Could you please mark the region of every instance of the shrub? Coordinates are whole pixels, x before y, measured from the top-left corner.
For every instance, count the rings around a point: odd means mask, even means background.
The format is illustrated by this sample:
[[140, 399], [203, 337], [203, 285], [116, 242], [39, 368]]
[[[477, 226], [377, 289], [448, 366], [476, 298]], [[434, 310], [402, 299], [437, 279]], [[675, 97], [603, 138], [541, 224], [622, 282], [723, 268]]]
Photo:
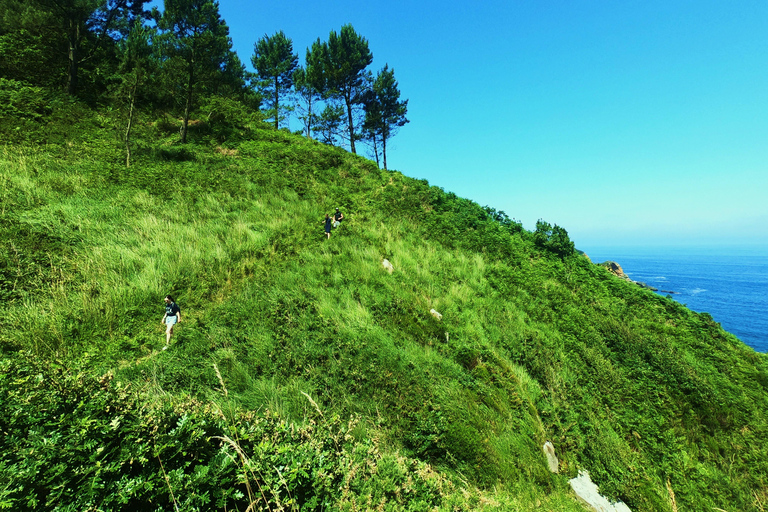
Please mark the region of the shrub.
[[574, 243], [570, 239], [566, 230], [556, 224], [552, 225], [545, 221], [539, 219], [536, 224], [536, 229], [534, 233], [534, 242], [537, 246], [553, 253], [561, 257], [565, 257], [573, 255], [575, 251]]
[[300, 427], [271, 414], [235, 413], [225, 417], [220, 408], [192, 400], [153, 402], [107, 374], [98, 378], [89, 375], [82, 364], [43, 363], [26, 353], [17, 353], [0, 360], [0, 483], [0, 507], [21, 510], [89, 509], [146, 511], [174, 509], [191, 510], [254, 509], [259, 510], [310, 510], [374, 508], [388, 503], [400, 510], [424, 510], [452, 501], [456, 510], [469, 510], [470, 491], [462, 494], [454, 483], [435, 473], [422, 462], [391, 454], [381, 454], [374, 440], [352, 436], [358, 420], [343, 421], [337, 416], [310, 421]]

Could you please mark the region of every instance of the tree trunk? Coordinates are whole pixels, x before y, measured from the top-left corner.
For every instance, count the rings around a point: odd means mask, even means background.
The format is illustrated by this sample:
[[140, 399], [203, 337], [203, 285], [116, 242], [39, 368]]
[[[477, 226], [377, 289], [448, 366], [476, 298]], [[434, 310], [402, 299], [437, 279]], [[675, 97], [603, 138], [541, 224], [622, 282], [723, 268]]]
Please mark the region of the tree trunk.
[[312, 97], [310, 96], [307, 103], [308, 107], [307, 112], [306, 133], [307, 139], [312, 139], [311, 133], [312, 119]]
[[349, 93], [345, 93], [345, 100], [347, 108], [348, 116], [348, 125], [350, 141], [350, 146], [352, 154], [356, 154], [354, 129], [352, 109], [352, 103], [351, 98]]
[[189, 118], [191, 109], [193, 92], [192, 89], [194, 81], [194, 74], [192, 69], [190, 69], [188, 79], [187, 95], [185, 104], [185, 108], [183, 118], [183, 122], [181, 132], [181, 143], [186, 145], [187, 138]]
[[131, 93], [127, 128], [125, 137], [126, 149], [126, 167], [129, 168], [130, 166], [131, 153], [130, 140], [135, 101], [136, 93], [138, 85], [138, 77], [137, 77], [132, 88]]
[[380, 164], [379, 151], [377, 139], [375, 131], [371, 131], [371, 141], [373, 145], [373, 149], [376, 162], [377, 166], [377, 168], [380, 168]]
[[183, 120], [181, 130], [181, 143], [186, 144], [187, 139], [189, 116], [191, 99], [189, 93], [188, 95], [183, 116]]
[[67, 91], [69, 95], [75, 95], [77, 90], [78, 82], [78, 50], [79, 32], [80, 28], [76, 21], [70, 20], [68, 60], [69, 61], [68, 72]]
[[275, 88], [274, 97], [275, 119], [275, 130], [279, 129], [279, 107], [278, 102], [279, 98], [278, 91], [278, 75], [275, 75]]
[[382, 148], [383, 164], [385, 172], [387, 170], [386, 149], [386, 142], [387, 138], [383, 133], [382, 136]]

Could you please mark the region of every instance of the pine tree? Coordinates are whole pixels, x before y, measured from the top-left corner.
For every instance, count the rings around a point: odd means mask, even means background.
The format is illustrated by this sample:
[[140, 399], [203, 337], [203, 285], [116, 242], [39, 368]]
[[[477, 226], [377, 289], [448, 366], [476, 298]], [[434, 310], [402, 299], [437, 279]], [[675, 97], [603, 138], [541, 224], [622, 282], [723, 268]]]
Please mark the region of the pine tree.
[[298, 55], [293, 53], [292, 40], [286, 37], [282, 30], [271, 36], [265, 36], [255, 43], [253, 55], [251, 61], [262, 82], [262, 88], [267, 96], [271, 97], [271, 108], [274, 112], [274, 119], [275, 129], [279, 128], [280, 108], [279, 98], [281, 94], [291, 89], [293, 85], [293, 75], [298, 65]]
[[318, 135], [318, 140], [326, 144], [335, 145], [338, 137], [344, 114], [344, 109], [342, 105], [328, 104], [318, 118], [316, 124], [313, 129]]
[[354, 107], [361, 103], [366, 84], [366, 68], [372, 62], [373, 56], [369, 49], [367, 40], [355, 32], [351, 24], [342, 26], [340, 34], [330, 31], [328, 42], [323, 45], [323, 75], [325, 79], [326, 93], [329, 97], [342, 101], [346, 108], [349, 140], [351, 152], [356, 153], [355, 143], [356, 137]]
[[118, 89], [118, 96], [123, 97], [127, 103], [127, 119], [124, 140], [126, 148], [126, 167], [130, 167], [131, 159], [131, 135], [137, 98], [139, 94], [139, 89], [157, 67], [157, 63], [153, 58], [152, 48], [150, 42], [154, 34], [155, 30], [144, 25], [138, 19], [122, 46], [122, 57], [119, 69], [119, 74], [121, 78], [121, 84]]
[[299, 111], [299, 118], [303, 123], [306, 137], [310, 137], [314, 124], [318, 121], [318, 116], [314, 111], [317, 102], [322, 98], [322, 94], [325, 89], [325, 82], [322, 70], [323, 46], [319, 39], [313, 45], [311, 50], [307, 48], [305, 59], [305, 67], [298, 66], [294, 73], [294, 88], [297, 94], [297, 107]]
[[[18, 0], [0, 0], [0, 33], [5, 43], [11, 43], [8, 52], [4, 52], [5, 44], [0, 44], [0, 62], [8, 60], [10, 74], [34, 70], [31, 74], [33, 81], [46, 82], [45, 76], [65, 77], [67, 93], [76, 95], [80, 88], [81, 67], [86, 63], [93, 68], [102, 68], [99, 75], [104, 75], [103, 69], [115, 65], [113, 50], [116, 42], [126, 37], [135, 19], [145, 17], [144, 4], [149, 0], [32, 0], [25, 2]], [[51, 65], [67, 68], [59, 71]], [[14, 46], [21, 51], [13, 51]]]
[[400, 93], [393, 69], [391, 71], [387, 64], [377, 75], [370, 90], [365, 93], [363, 100], [365, 115], [363, 127], [365, 135], [372, 143], [378, 165], [378, 148], [380, 143], [384, 169], [387, 170], [387, 141], [396, 134], [397, 130], [410, 121], [406, 117], [408, 100], [400, 101]]
[[228, 27], [219, 16], [219, 3], [211, 0], [166, 0], [164, 12], [158, 23], [162, 32], [159, 39], [164, 59], [164, 70], [178, 96], [183, 103], [183, 120], [181, 130], [181, 142], [186, 143], [191, 110], [196, 106], [201, 94], [214, 91], [226, 80], [237, 80], [237, 76], [242, 74], [242, 65], [233, 51]]

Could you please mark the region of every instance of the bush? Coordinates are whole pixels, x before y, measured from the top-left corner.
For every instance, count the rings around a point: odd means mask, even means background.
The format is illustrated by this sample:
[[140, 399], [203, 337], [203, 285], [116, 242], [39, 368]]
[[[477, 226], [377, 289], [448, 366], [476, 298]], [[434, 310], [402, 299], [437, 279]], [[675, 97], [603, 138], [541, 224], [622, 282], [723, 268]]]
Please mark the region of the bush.
[[44, 116], [51, 114], [50, 99], [51, 95], [47, 89], [27, 85], [22, 82], [0, 78], [0, 119], [11, 118], [11, 120], [26, 119], [36, 120], [40, 121]]
[[565, 257], [573, 255], [575, 251], [574, 243], [570, 239], [566, 230], [560, 227], [556, 224], [553, 226], [541, 219], [536, 222], [536, 229], [534, 233], [534, 242], [537, 246], [553, 253], [561, 257]]
[[43, 363], [26, 353], [17, 353], [0, 360], [0, 484], [0, 508], [19, 510], [59, 510], [62, 505], [74, 510], [228, 510], [254, 507], [258, 510], [310, 510], [375, 508], [388, 503], [400, 510], [423, 510], [452, 502], [457, 510], [470, 510], [469, 492], [460, 493], [456, 486], [419, 461], [382, 453], [370, 438], [356, 439], [357, 420], [343, 421], [337, 416], [311, 421], [300, 427], [271, 414], [235, 413], [227, 418], [217, 406], [189, 399], [160, 403], [146, 400], [141, 394], [115, 380], [110, 373], [97, 378], [89, 375], [82, 364]]

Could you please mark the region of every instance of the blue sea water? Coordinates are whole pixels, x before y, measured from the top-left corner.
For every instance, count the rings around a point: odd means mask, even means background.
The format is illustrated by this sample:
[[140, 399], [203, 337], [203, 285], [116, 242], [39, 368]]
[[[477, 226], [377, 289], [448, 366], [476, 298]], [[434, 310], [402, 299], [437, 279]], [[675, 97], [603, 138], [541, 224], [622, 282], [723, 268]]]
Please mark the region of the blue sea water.
[[741, 249], [633, 248], [588, 247], [582, 249], [593, 262], [616, 261], [632, 280], [643, 282], [658, 289], [661, 295], [669, 295], [692, 310], [699, 312], [707, 312], [728, 331], [758, 352], [768, 352], [768, 248]]

